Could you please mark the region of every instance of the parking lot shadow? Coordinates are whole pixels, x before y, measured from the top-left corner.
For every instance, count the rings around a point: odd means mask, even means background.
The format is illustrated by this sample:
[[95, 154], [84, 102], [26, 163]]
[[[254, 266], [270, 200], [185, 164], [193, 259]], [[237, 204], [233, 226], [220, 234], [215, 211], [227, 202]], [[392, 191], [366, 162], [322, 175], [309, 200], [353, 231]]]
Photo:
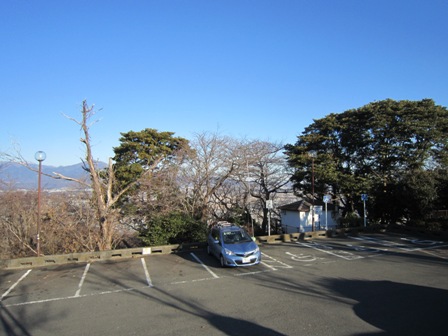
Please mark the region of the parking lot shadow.
[[18, 335], [29, 336], [31, 335], [21, 321], [17, 318], [0, 302], [0, 316], [1, 326], [0, 331], [2, 330], [8, 335], [13, 336]]
[[285, 336], [285, 334], [280, 333], [272, 329], [264, 327], [260, 325], [241, 319], [236, 319], [228, 316], [224, 316], [215, 314], [209, 314], [209, 316], [203, 316], [209, 323], [213, 325], [216, 329], [221, 331], [227, 335], [234, 336], [240, 335], [249, 336]]
[[326, 279], [324, 285], [338, 294], [358, 301], [353, 308], [356, 315], [368, 323], [384, 331], [384, 333], [375, 333], [375, 335], [428, 335], [441, 335], [446, 334], [448, 327], [447, 319], [448, 305], [448, 290], [388, 281], [376, 281], [333, 279]]

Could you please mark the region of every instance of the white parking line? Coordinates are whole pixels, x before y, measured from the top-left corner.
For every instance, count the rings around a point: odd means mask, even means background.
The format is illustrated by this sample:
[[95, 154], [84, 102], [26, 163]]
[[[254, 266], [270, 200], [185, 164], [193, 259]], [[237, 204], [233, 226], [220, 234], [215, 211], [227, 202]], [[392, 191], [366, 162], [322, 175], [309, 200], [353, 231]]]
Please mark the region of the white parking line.
[[190, 254], [192, 255], [194, 259], [202, 265], [214, 278], [219, 278], [219, 276], [217, 275], [206, 265], [192, 252]]
[[0, 299], [0, 303], [2, 301], [4, 297], [5, 297], [21, 282], [31, 271], [31, 269], [29, 269], [26, 273], [21, 276], [19, 280], [18, 280], [4, 293], [2, 295]]
[[78, 284], [78, 289], [75, 294], [74, 296], [79, 298], [82, 287], [82, 286], [85, 280], [86, 276], [91, 264], [89, 263], [87, 264], [81, 279], [79, 285]]
[[[356, 255], [353, 254], [353, 253], [341, 250], [333, 250], [332, 247], [324, 245], [313, 244], [307, 243], [303, 243], [297, 242], [297, 244], [307, 247], [312, 248], [321, 252], [323, 252], [346, 260], [350, 260], [363, 259], [364, 257]], [[318, 248], [317, 246], [321, 246], [323, 248]], [[329, 251], [332, 250], [334, 251]]]
[[218, 279], [220, 278], [212, 277], [214, 278], [205, 278], [189, 280], [179, 281], [172, 282], [169, 284], [175, 285], [191, 283], [206, 281]]
[[408, 241], [414, 244], [421, 245], [427, 245], [427, 246], [431, 245], [442, 244], [443, 242], [441, 241], [425, 240], [410, 238], [402, 237], [401, 240]]
[[144, 258], [141, 258], [141, 260], [144, 270], [146, 278], [147, 283], [149, 287], [153, 287], [153, 285], [148, 271], [146, 263]]
[[[286, 252], [284, 253], [290, 256], [292, 260], [302, 262], [312, 262], [317, 260], [317, 258], [313, 255], [306, 255], [300, 254], [302, 255], [296, 255], [289, 252]], [[323, 259], [322, 257], [321, 259]]]
[[424, 247], [411, 247], [408, 245], [406, 245], [387, 240], [375, 238], [367, 236], [359, 236], [357, 237], [349, 237], [353, 239], [367, 241], [375, 243], [381, 245], [402, 250], [407, 252], [420, 251], [431, 249], [440, 248], [448, 246], [448, 245], [437, 245], [443, 243], [439, 241], [421, 240], [410, 238], [401, 238], [401, 240], [417, 245], [424, 245]]
[[[285, 268], [292, 268], [292, 266], [286, 264], [266, 254], [262, 252], [263, 258], [261, 262], [262, 264], [271, 269], [274, 271], [278, 270], [275, 267], [275, 266], [271, 266], [270, 263], [276, 264], [280, 264], [279, 265], [275, 265], [278, 267]], [[268, 258], [268, 260], [265, 259]]]
[[234, 274], [235, 277], [246, 276], [254, 275], [267, 272], [270, 272], [270, 270], [258, 270], [260, 271], [245, 272], [247, 273]]
[[58, 301], [77, 299], [85, 297], [90, 297], [100, 295], [104, 295], [123, 292], [128, 292], [138, 290], [138, 288], [126, 288], [122, 289], [108, 291], [105, 291], [97, 293], [85, 294], [77, 296], [60, 297], [47, 299], [31, 301], [4, 305], [4, 307], [9, 307], [24, 306], [28, 305], [44, 303]]
[[396, 242], [381, 239], [365, 236], [359, 236], [355, 237], [353, 236], [348, 237], [351, 239], [365, 241], [376, 244], [392, 248], [395, 248], [407, 251], [409, 248], [405, 245], [396, 243]]

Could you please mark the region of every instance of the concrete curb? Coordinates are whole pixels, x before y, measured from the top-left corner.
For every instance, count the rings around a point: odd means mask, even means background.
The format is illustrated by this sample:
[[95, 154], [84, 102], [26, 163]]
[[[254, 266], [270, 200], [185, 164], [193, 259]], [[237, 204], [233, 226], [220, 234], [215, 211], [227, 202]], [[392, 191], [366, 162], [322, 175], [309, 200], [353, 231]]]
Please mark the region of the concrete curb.
[[[53, 255], [12, 259], [6, 260], [0, 260], [0, 269], [18, 269], [59, 265], [78, 263], [85, 263], [102, 260], [113, 260], [129, 258], [136, 258], [152, 254], [167, 254], [191, 251], [203, 249], [207, 246], [207, 242], [200, 242], [198, 243], [189, 243], [177, 245], [170, 245], [124, 249], [105, 251], [99, 251], [80, 253], [74, 253], [62, 255]], [[278, 244], [286, 242], [293, 242], [301, 240], [309, 240], [317, 238], [340, 238], [345, 237], [349, 234], [354, 237], [360, 232], [384, 232], [384, 230], [379, 230], [371, 228], [358, 227], [356, 228], [345, 228], [333, 230], [295, 233], [255, 237], [258, 244]], [[408, 228], [404, 231], [422, 234], [421, 230]], [[448, 236], [445, 232], [436, 236], [447, 238]], [[399, 231], [395, 229], [390, 231]]]
[[134, 258], [152, 254], [168, 254], [187, 251], [191, 251], [205, 248], [206, 243], [188, 243], [190, 244], [170, 245], [124, 249], [104, 251], [99, 251], [80, 253], [75, 253], [60, 255], [52, 255], [36, 257], [16, 258], [17, 259], [0, 260], [0, 269], [17, 269], [48, 266], [69, 264], [78, 263], [84, 263], [102, 260], [113, 260], [129, 258]]
[[[114, 260], [130, 258], [136, 258], [152, 254], [168, 254], [180, 252], [192, 251], [205, 248], [207, 245], [206, 241], [198, 243], [189, 243], [177, 245], [170, 245], [145, 247], [126, 249], [121, 249], [105, 251], [99, 251], [75, 253], [60, 255], [49, 255], [37, 257], [29, 257], [4, 260], [0, 260], [0, 269], [18, 269], [49, 266], [80, 263], [85, 263], [103, 260]], [[338, 236], [343, 228], [335, 233], [328, 231], [320, 231], [300, 233], [296, 233], [256, 237], [257, 244], [279, 244], [285, 242], [290, 242], [302, 240], [309, 240], [315, 238], [321, 238]]]
[[292, 242], [302, 240], [309, 240], [317, 238], [327, 238], [346, 237], [348, 233], [353, 236], [357, 236], [359, 231], [364, 231], [364, 228], [340, 228], [342, 229], [330, 230], [322, 230], [311, 232], [305, 232], [285, 234], [277, 235], [263, 236], [255, 237], [259, 243], [265, 243], [270, 244], [286, 242]]

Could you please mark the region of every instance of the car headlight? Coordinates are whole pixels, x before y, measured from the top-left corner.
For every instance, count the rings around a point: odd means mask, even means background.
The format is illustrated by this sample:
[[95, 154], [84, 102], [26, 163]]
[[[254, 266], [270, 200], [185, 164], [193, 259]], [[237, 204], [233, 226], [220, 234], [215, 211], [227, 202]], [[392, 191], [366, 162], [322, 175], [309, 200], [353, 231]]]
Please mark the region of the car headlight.
[[253, 253], [255, 254], [259, 252], [259, 247], [257, 247], [254, 251]]
[[224, 250], [225, 254], [230, 255], [235, 255], [235, 253], [234, 252], [230, 250], [225, 248]]

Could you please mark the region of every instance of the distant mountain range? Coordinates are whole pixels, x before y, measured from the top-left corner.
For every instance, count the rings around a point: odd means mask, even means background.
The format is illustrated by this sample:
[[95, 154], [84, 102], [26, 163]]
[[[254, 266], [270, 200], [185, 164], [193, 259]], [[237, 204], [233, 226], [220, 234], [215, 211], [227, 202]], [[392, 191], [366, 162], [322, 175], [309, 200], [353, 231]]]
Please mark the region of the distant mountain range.
[[[7, 162], [0, 162], [0, 180], [1, 188], [12, 189], [27, 189], [25, 190], [37, 189], [38, 185], [38, 164], [30, 164], [30, 167], [36, 171], [31, 170], [19, 164]], [[57, 173], [68, 177], [88, 181], [89, 177], [87, 172], [83, 168], [83, 164], [81, 163], [75, 165], [54, 167], [52, 166], [42, 165], [42, 178], [41, 183], [42, 189], [49, 189], [53, 190], [58, 189], [64, 189], [83, 188], [80, 184], [62, 179], [55, 179], [45, 175], [44, 174], [55, 176], [53, 173]], [[101, 169], [107, 166], [104, 162], [99, 162], [97, 166]]]

